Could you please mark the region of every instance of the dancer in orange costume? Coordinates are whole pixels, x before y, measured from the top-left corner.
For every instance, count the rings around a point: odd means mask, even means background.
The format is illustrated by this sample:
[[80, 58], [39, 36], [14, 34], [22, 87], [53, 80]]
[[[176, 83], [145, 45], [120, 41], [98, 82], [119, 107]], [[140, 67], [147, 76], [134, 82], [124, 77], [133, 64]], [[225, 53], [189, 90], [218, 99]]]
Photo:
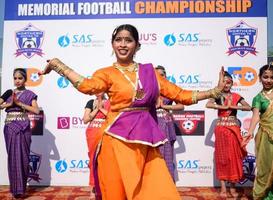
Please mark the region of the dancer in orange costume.
[[110, 103], [110, 109], [103, 127], [104, 131], [100, 145], [100, 149], [97, 153], [97, 173], [94, 173], [97, 199], [110, 200], [180, 200], [181, 198], [169, 173], [164, 160], [161, 156], [157, 147], [167, 141], [166, 136], [160, 130], [156, 121], [156, 101], [160, 95], [185, 105], [193, 104], [201, 100], [219, 96], [224, 86], [223, 68], [219, 74], [219, 79], [218, 86], [207, 91], [194, 91], [184, 90], [170, 82], [156, 73], [152, 64], [142, 64], [134, 62], [134, 55], [140, 48], [139, 37], [137, 29], [128, 23], [117, 27], [112, 34], [112, 47], [115, 53], [117, 60], [113, 65], [96, 71], [91, 78], [85, 78], [67, 66], [57, 58], [51, 59], [48, 63], [45, 70], [39, 74], [46, 74], [53, 70], [58, 73], [67, 77], [70, 82], [82, 93], [91, 94], [102, 92], [106, 92], [109, 97]]

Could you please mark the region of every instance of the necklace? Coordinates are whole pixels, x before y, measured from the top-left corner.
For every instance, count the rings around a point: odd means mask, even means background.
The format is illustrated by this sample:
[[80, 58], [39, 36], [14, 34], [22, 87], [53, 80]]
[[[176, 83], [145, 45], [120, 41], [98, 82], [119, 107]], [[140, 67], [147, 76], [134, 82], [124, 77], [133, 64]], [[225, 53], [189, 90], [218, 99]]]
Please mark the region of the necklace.
[[129, 68], [131, 65], [126, 67], [121, 66], [115, 63], [114, 64], [114, 65], [122, 74], [129, 82], [133, 87], [135, 91], [135, 94], [134, 99], [138, 100], [142, 100], [145, 96], [145, 92], [143, 88], [142, 84], [139, 78], [139, 74], [138, 71], [139, 67], [137, 63], [135, 63], [131, 66], [135, 66], [134, 67], [130, 67], [134, 70], [131, 72], [136, 72], [136, 81], [134, 84], [133, 82], [125, 73], [124, 71], [126, 70], [129, 71]]
[[264, 93], [268, 95], [272, 93], [273, 89], [273, 88], [267, 91], [263, 90], [263, 94]]
[[119, 64], [117, 63], [118, 62], [114, 63], [114, 66], [119, 69], [123, 71], [136, 72], [138, 70], [138, 66], [136, 62], [134, 62], [131, 64], [127, 66], [123, 66]]

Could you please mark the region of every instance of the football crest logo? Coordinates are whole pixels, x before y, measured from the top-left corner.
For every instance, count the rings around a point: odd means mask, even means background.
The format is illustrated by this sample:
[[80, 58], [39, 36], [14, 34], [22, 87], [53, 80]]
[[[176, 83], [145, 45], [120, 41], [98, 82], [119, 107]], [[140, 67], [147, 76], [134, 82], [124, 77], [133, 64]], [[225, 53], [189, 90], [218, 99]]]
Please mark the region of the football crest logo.
[[256, 42], [258, 31], [259, 30], [248, 25], [243, 21], [241, 21], [235, 26], [227, 29], [226, 34], [227, 32], [227, 38], [230, 45], [229, 49], [227, 53], [230, 55], [235, 53], [242, 57], [246, 56], [249, 53], [256, 55], [258, 52], [256, 50], [255, 46], [254, 46]]
[[45, 53], [43, 53], [41, 47], [43, 42], [44, 36], [44, 32], [38, 29], [31, 24], [28, 24], [26, 27], [20, 30], [15, 33], [16, 39], [16, 43], [18, 48], [15, 53], [16, 57], [23, 55], [29, 59], [35, 55], [37, 55], [41, 56]]

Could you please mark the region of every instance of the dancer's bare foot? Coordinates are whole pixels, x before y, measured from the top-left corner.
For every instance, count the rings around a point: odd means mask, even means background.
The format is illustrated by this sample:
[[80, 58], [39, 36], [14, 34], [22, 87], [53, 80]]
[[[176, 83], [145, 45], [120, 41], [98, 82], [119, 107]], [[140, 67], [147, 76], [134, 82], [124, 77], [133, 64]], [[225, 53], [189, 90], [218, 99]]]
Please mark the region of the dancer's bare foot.
[[226, 191], [221, 191], [220, 193], [220, 197], [226, 199], [227, 198], [227, 194]]
[[232, 197], [236, 198], [240, 195], [239, 194], [236, 190], [236, 188], [230, 188], [230, 193]]
[[95, 199], [95, 188], [93, 187], [91, 187], [90, 195], [89, 198], [91, 199]]

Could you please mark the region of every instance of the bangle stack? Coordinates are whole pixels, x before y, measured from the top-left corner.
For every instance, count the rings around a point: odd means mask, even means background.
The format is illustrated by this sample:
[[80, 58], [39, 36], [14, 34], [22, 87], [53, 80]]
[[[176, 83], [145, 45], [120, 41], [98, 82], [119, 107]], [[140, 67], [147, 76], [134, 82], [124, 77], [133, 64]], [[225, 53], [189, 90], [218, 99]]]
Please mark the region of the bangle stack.
[[212, 98], [216, 99], [220, 97], [221, 95], [221, 90], [217, 87], [214, 88], [207, 91], [208, 97], [208, 98]]

